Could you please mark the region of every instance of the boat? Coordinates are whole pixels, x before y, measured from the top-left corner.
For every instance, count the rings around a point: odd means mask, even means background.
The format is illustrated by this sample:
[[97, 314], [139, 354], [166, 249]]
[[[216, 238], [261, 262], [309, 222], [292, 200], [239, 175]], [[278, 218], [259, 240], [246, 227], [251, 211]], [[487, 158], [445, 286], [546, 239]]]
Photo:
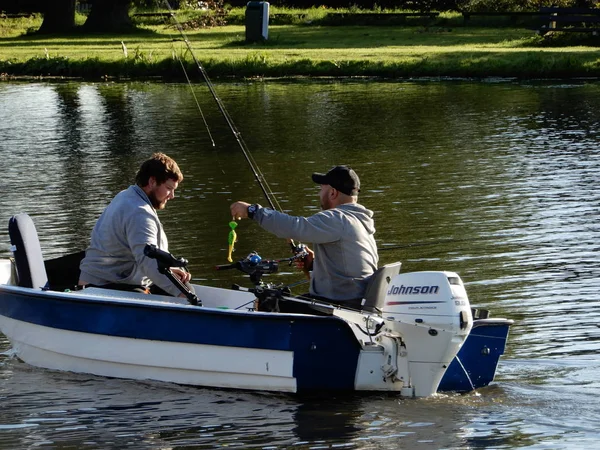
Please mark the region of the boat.
[[446, 371], [438, 387], [438, 392], [454, 391], [464, 393], [488, 386], [494, 380], [499, 362], [505, 350], [510, 328], [514, 321], [506, 318], [491, 318], [489, 310], [476, 308], [472, 308], [473, 326], [466, 340]]
[[[194, 284], [195, 295], [188, 291], [187, 299], [98, 288], [73, 289], [81, 256], [72, 255], [45, 261], [33, 220], [26, 214], [18, 214], [10, 219], [9, 232], [14, 258], [0, 260], [0, 330], [10, 341], [14, 354], [25, 363], [42, 368], [137, 380], [152, 380], [198, 386], [300, 393], [314, 391], [389, 391], [407, 397], [427, 397], [441, 390], [469, 391], [489, 384], [493, 379], [512, 320], [474, 316], [461, 278], [455, 272], [437, 271], [400, 273], [401, 264], [397, 262], [379, 268], [370, 280], [361, 311], [353, 310], [317, 301], [291, 297], [288, 288], [264, 283], [261, 276], [277, 270], [278, 261], [261, 259], [256, 253], [223, 268], [235, 268], [250, 276], [253, 286], [227, 289]], [[303, 302], [320, 314], [296, 314], [276, 312], [278, 301]], [[160, 268], [175, 264], [185, 268], [186, 260], [147, 248], [146, 256], [156, 259]]]

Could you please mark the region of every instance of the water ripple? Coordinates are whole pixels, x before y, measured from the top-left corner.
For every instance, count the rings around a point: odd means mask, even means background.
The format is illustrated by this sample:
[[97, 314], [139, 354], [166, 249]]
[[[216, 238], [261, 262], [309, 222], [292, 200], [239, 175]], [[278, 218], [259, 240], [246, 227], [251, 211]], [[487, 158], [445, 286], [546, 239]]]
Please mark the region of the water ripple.
[[[492, 316], [515, 319], [505, 356], [498, 369], [497, 384], [473, 393], [416, 400], [384, 395], [329, 396], [325, 399], [207, 389], [118, 380], [35, 369], [16, 359], [6, 338], [0, 334], [0, 448], [60, 447], [127, 448], [349, 448], [372, 449], [420, 448], [594, 448], [598, 442], [600, 325], [599, 194], [600, 83], [524, 83], [496, 80], [492, 83], [459, 82], [234, 84], [218, 85], [218, 91], [286, 211], [309, 215], [319, 210], [318, 196], [309, 174], [340, 163], [350, 163], [362, 177], [361, 201], [375, 213], [381, 263], [402, 260], [404, 270], [454, 270], [463, 277], [472, 303], [492, 310]], [[1, 83], [0, 88], [0, 150], [5, 175], [0, 184], [0, 223], [6, 224], [12, 213], [27, 212], [34, 218], [46, 258], [85, 248], [97, 217], [116, 192], [128, 186], [139, 163], [154, 151], [166, 151], [179, 161], [185, 175], [178, 197], [161, 217], [173, 252], [188, 257], [194, 278], [222, 288], [241, 281], [239, 274], [212, 271], [226, 256], [228, 205], [235, 200], [261, 201], [262, 194], [210, 99], [199, 96], [219, 148], [214, 148], [197, 120], [197, 109], [187, 85], [136, 83]], [[265, 258], [287, 256], [287, 245], [247, 221], [238, 226], [238, 257], [257, 249]], [[9, 256], [7, 229], [0, 226], [0, 257]], [[295, 282], [299, 277], [291, 270], [283, 270], [276, 280]]]

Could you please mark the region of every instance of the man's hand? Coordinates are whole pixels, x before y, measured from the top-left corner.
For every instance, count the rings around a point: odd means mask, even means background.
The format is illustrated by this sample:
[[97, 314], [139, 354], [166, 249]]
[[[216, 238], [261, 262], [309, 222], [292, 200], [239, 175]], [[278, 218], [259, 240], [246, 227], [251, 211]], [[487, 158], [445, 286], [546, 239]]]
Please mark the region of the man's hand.
[[171, 267], [170, 269], [173, 274], [183, 283], [189, 283], [191, 279], [191, 274], [188, 272], [181, 269], [182, 268]]
[[248, 208], [250, 204], [242, 201], [238, 201], [232, 204], [231, 204], [230, 208], [231, 214], [234, 220], [238, 220], [248, 218]]
[[309, 248], [305, 246], [305, 248], [307, 255], [301, 259], [296, 260], [296, 267], [303, 271], [310, 279], [309, 271], [312, 270], [314, 259], [314, 252]]
[[[178, 278], [182, 283], [189, 283], [191, 279], [191, 274], [188, 272], [180, 268], [175, 267], [171, 267], [170, 269], [174, 276]], [[187, 299], [187, 296], [183, 293], [179, 293], [178, 297]]]

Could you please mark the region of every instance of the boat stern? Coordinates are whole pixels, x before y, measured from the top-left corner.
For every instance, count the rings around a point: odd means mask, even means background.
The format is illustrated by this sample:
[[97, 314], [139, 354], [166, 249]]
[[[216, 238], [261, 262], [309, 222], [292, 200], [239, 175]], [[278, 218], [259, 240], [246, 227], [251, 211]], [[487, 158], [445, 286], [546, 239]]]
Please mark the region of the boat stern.
[[385, 333], [379, 338], [384, 347], [390, 339], [401, 341], [398, 352], [398, 374], [403, 373], [405, 385], [412, 387], [415, 397], [424, 397], [434, 394], [446, 370], [460, 349], [472, 328], [473, 320], [469, 301], [462, 280], [455, 272], [414, 272], [396, 275], [391, 281], [386, 296], [383, 317], [387, 321]]

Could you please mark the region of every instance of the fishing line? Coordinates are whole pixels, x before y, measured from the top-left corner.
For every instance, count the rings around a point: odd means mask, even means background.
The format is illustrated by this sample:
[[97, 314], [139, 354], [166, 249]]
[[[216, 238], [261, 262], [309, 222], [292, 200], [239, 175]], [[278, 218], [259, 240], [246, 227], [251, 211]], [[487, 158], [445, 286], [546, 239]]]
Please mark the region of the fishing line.
[[[210, 139], [213, 147], [216, 147], [216, 145], [211, 132], [204, 114], [198, 100], [194, 90], [190, 79], [184, 65], [181, 57], [177, 53], [174, 45], [175, 39], [173, 35], [169, 32], [167, 26], [166, 31], [170, 38], [172, 43], [173, 55], [179, 62], [186, 79], [191, 92], [194, 99], [197, 107]], [[168, 2], [165, 1], [170, 12], [171, 17], [175, 20], [172, 10]], [[167, 25], [167, 19], [163, 22]], [[157, 5], [160, 6], [158, 0], [157, 1]]]
[[[187, 37], [168, 0], [163, 0], [175, 25], [183, 39], [188, 51], [195, 63], [227, 124], [232, 132], [246, 160], [249, 165], [254, 177], [262, 191], [269, 205], [272, 209], [282, 211], [281, 207], [268, 183], [259, 168], [250, 151], [222, 101], [216, 92], [212, 83], [205, 69], [196, 56]], [[178, 58], [190, 86], [191, 88], [191, 83], [183, 64], [180, 58]], [[205, 125], [208, 131], [208, 126], [205, 120]], [[198, 107], [199, 105], [196, 99]]]
[[401, 244], [395, 245], [391, 245], [379, 248], [378, 247], [378, 251], [382, 251], [398, 249], [416, 247], [435, 245], [438, 245], [446, 243], [459, 242], [467, 241], [471, 241], [474, 239], [448, 239], [446, 240], [442, 240], [430, 242], [420, 243]]
[[177, 57], [186, 79], [191, 92], [196, 104], [201, 116], [209, 137], [211, 141], [213, 147], [216, 147], [216, 145], [211, 132], [196, 95], [182, 60], [181, 58]]
[[497, 241], [498, 237], [479, 237], [481, 238], [457, 239], [452, 239], [452, 238], [429, 242], [417, 243], [402, 244], [385, 246], [385, 247], [378, 248], [378, 251], [382, 251], [399, 249], [406, 248], [426, 246], [437, 245], [448, 243], [461, 242], [486, 241]]

